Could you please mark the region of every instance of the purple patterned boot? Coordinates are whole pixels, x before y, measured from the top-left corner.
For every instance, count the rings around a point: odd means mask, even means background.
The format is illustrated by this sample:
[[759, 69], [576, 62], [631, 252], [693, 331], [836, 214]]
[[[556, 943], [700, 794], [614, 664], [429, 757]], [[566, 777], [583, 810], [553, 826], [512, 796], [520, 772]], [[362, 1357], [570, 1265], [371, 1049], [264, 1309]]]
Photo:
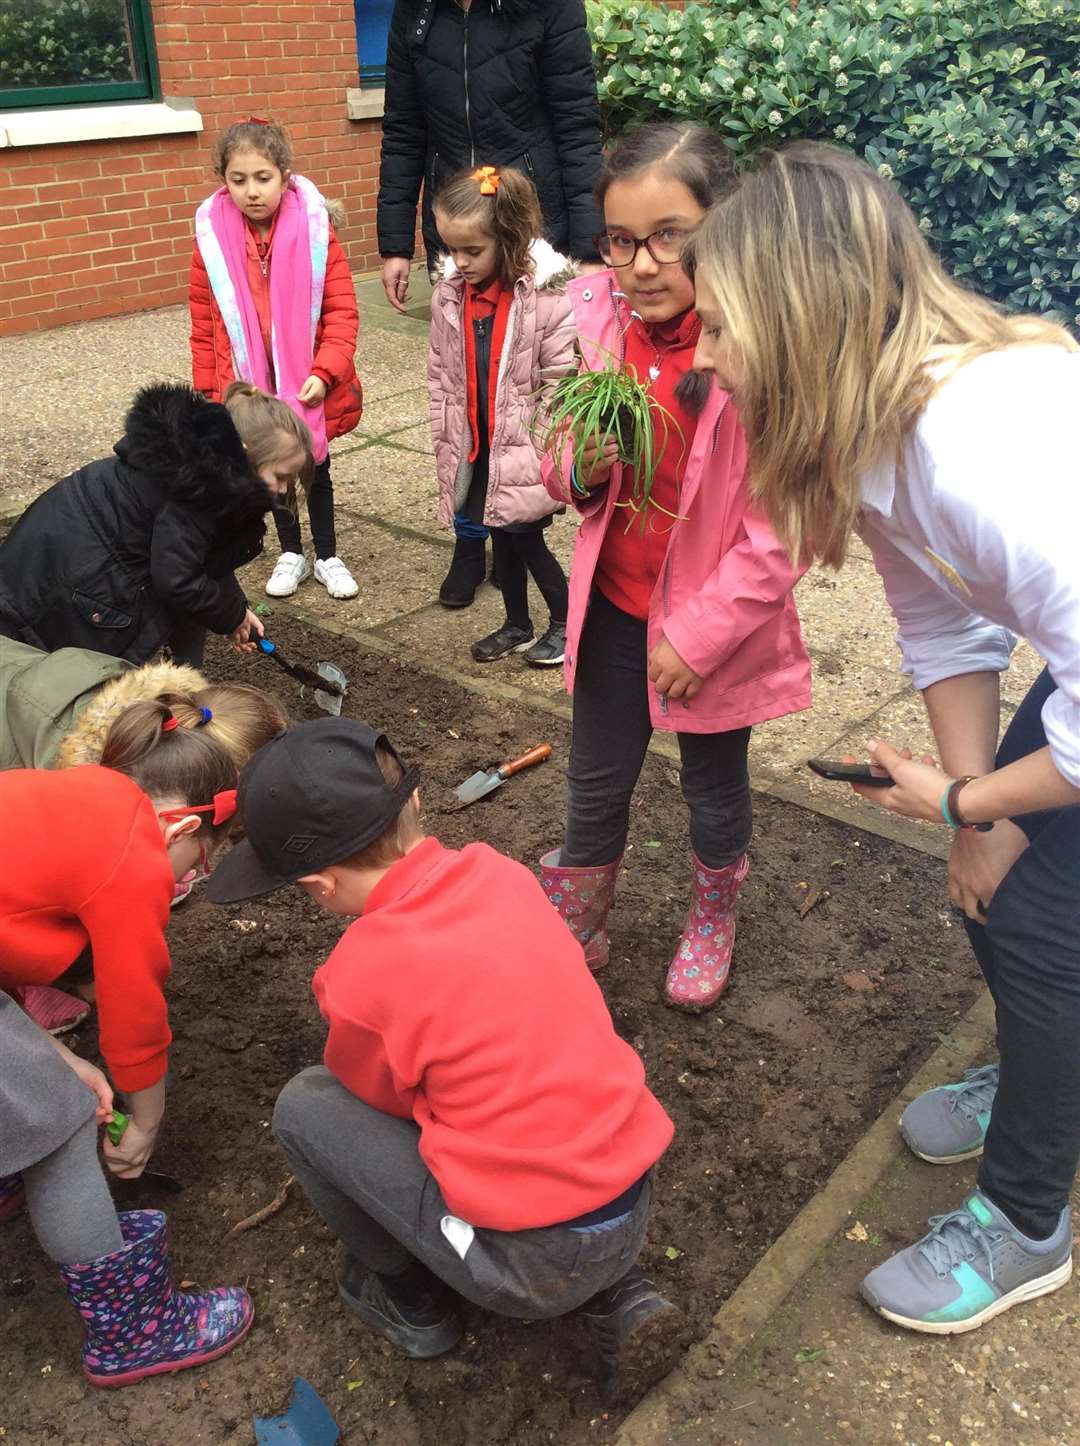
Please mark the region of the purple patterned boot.
[[665, 1001], [675, 1007], [698, 1013], [714, 1005], [727, 985], [735, 936], [735, 903], [738, 892], [749, 871], [749, 857], [745, 854], [719, 871], [708, 869], [695, 858], [693, 896], [686, 925], [666, 977]]
[[165, 1216], [161, 1211], [145, 1210], [119, 1213], [125, 1245], [118, 1251], [85, 1264], [61, 1266], [61, 1275], [86, 1327], [83, 1354], [83, 1372], [95, 1386], [122, 1386], [150, 1375], [187, 1368], [220, 1357], [247, 1334], [255, 1312], [248, 1292], [238, 1288], [220, 1288], [196, 1295], [175, 1291], [170, 1277]]
[[606, 923], [612, 904], [621, 857], [610, 864], [583, 868], [564, 868], [559, 865], [559, 850], [553, 850], [540, 858], [540, 881], [549, 899], [583, 948], [586, 964], [594, 974], [609, 962], [609, 948]]
[[25, 1194], [21, 1174], [17, 1173], [9, 1176], [0, 1176], [0, 1224], [13, 1217], [21, 1210], [25, 1202]]

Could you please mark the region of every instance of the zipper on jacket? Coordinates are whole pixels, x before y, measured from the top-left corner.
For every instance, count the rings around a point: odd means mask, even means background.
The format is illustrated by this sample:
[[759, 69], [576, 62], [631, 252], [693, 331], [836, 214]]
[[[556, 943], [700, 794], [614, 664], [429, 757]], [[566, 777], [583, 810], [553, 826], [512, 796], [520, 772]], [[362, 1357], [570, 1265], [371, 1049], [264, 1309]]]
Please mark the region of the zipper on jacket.
[[463, 44], [463, 67], [466, 129], [469, 142], [470, 165], [476, 166], [476, 153], [471, 121], [471, 107], [469, 85], [469, 13], [467, 9], [464, 13]]

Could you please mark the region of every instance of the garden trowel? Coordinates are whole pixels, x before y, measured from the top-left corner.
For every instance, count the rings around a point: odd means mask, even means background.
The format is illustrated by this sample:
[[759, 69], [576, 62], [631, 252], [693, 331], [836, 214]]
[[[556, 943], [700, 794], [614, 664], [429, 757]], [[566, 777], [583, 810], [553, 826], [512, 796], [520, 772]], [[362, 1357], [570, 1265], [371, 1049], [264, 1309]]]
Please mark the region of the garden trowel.
[[521, 771], [545, 760], [550, 756], [553, 747], [548, 743], [544, 743], [531, 749], [516, 759], [502, 764], [499, 768], [488, 771], [478, 771], [462, 783], [455, 791], [460, 807], [472, 804], [501, 786], [506, 780]]
[[288, 1410], [282, 1415], [271, 1417], [252, 1416], [258, 1446], [336, 1446], [340, 1439], [340, 1432], [335, 1419], [318, 1393], [306, 1379], [297, 1377], [294, 1382], [293, 1394]]
[[290, 662], [280, 651], [275, 643], [264, 636], [256, 640], [259, 652], [270, 658], [290, 676], [303, 685], [313, 688], [315, 702], [322, 711], [333, 716], [339, 716], [342, 708], [342, 701], [347, 691], [346, 676], [338, 666], [328, 662], [320, 662], [314, 670], [302, 665]]

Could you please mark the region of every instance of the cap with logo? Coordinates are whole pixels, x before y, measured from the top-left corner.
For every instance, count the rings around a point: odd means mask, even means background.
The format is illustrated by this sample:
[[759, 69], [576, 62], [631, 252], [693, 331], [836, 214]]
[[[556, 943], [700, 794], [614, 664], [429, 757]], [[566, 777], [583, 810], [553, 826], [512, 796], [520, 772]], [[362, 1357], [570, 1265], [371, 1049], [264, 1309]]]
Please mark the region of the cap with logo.
[[[292, 726], [260, 749], [241, 772], [237, 806], [247, 834], [215, 868], [207, 884], [207, 896], [216, 903], [227, 903], [261, 896], [298, 879], [343, 861], [378, 838], [396, 818], [419, 782], [419, 770], [405, 766], [384, 735], [353, 719], [329, 717]], [[403, 775], [396, 787], [387, 785], [375, 754], [379, 744], [399, 762]]]

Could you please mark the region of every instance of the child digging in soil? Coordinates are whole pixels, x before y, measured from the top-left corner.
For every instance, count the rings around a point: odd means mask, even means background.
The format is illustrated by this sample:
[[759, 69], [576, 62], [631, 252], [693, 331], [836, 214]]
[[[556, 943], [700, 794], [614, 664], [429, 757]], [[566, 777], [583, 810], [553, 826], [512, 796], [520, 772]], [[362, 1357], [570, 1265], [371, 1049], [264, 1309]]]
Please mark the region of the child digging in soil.
[[[356, 597], [358, 586], [337, 551], [328, 442], [356, 428], [362, 415], [362, 393], [354, 362], [359, 320], [350, 267], [330, 221], [326, 201], [310, 181], [292, 171], [292, 150], [285, 132], [275, 123], [252, 117], [228, 127], [217, 140], [213, 168], [223, 184], [197, 211], [189, 290], [193, 384], [211, 399], [221, 400], [231, 379], [240, 378], [275, 395], [293, 409], [313, 434], [315, 471], [306, 499], [315, 553], [314, 576], [335, 600]], [[291, 507], [278, 506], [274, 513], [282, 552], [265, 589], [271, 597], [289, 597], [313, 571], [302, 547], [299, 518]]]
[[118, 1177], [137, 1178], [150, 1158], [164, 1109], [164, 1080], [170, 1036], [162, 985], [170, 967], [164, 932], [175, 881], [217, 845], [235, 809], [235, 767], [229, 754], [202, 731], [180, 729], [164, 704], [146, 701], [127, 710], [112, 727], [103, 749], [102, 764], [63, 771], [13, 770], [0, 774], [0, 811], [5, 823], [0, 886], [0, 1219], [8, 1219], [25, 1202], [40, 1245], [59, 1266], [66, 1287], [85, 1324], [83, 1370], [93, 1384], [117, 1386], [212, 1359], [234, 1346], [249, 1330], [254, 1310], [247, 1292], [233, 1288], [183, 1295], [170, 1280], [165, 1217], [154, 1210], [115, 1212], [98, 1159], [96, 1125], [112, 1118], [113, 1091], [102, 1072], [47, 1035], [5, 992], [17, 985], [54, 980], [91, 944], [99, 999], [102, 1050], [113, 1080], [129, 1096], [130, 1121], [118, 1144], [104, 1143], [107, 1165]]
[[[487, 166], [459, 173], [441, 187], [435, 201], [435, 219], [448, 252], [433, 299], [428, 369], [433, 439], [440, 492], [439, 519], [458, 533], [454, 563], [439, 596], [446, 606], [466, 605], [484, 575], [483, 528], [491, 529], [495, 572], [507, 612], [504, 625], [471, 646], [474, 660], [487, 663], [518, 651], [532, 667], [555, 666], [563, 661], [568, 595], [565, 573], [545, 542], [544, 531], [561, 504], [545, 491], [530, 425], [543, 387], [574, 368], [574, 323], [565, 288], [569, 263], [541, 238], [541, 214], [533, 182], [516, 170]], [[550, 612], [548, 629], [537, 642], [528, 608], [528, 574], [532, 575]]]
[[654, 727], [677, 733], [693, 850], [690, 913], [665, 979], [665, 999], [674, 1006], [696, 1012], [713, 1006], [728, 982], [734, 940], [736, 896], [748, 872], [752, 816], [747, 757], [751, 725], [810, 706], [810, 673], [791, 590], [800, 573], [749, 496], [744, 435], [730, 395], [691, 370], [700, 330], [691, 282], [679, 263], [683, 245], [710, 205], [735, 185], [734, 164], [720, 137], [701, 125], [665, 122], [630, 133], [607, 155], [598, 189], [606, 227], [597, 244], [611, 271], [569, 283], [585, 369], [600, 370], [621, 356], [649, 392], [659, 461], [645, 514], [633, 512], [634, 469], [618, 461], [617, 443], [584, 439], [583, 466], [572, 471], [568, 455], [544, 458], [544, 478], [554, 497], [572, 500], [582, 514], [572, 569], [565, 677], [574, 703], [567, 828], [562, 846], [541, 858], [541, 882], [598, 970], [609, 961], [606, 922], [627, 837], [630, 802]]
[[600, 1350], [605, 1389], [634, 1395], [667, 1369], [678, 1345], [679, 1315], [637, 1268], [653, 1193], [652, 1168], [672, 1138], [673, 1124], [646, 1086], [641, 1060], [617, 1035], [579, 948], [528, 871], [480, 842], [452, 851], [420, 830], [417, 771], [402, 764], [384, 736], [345, 718], [302, 723], [261, 749], [241, 774], [240, 806], [248, 835], [209, 881], [209, 898], [220, 903], [249, 899], [296, 882], [327, 912], [355, 919], [312, 983], [329, 1031], [322, 1065], [306, 1069], [287, 1084], [274, 1109], [274, 1131], [311, 1203], [344, 1246], [337, 1286], [344, 1305], [411, 1358], [437, 1357], [453, 1348], [462, 1335], [457, 1296], [504, 1315], [537, 1320], [580, 1310]]

